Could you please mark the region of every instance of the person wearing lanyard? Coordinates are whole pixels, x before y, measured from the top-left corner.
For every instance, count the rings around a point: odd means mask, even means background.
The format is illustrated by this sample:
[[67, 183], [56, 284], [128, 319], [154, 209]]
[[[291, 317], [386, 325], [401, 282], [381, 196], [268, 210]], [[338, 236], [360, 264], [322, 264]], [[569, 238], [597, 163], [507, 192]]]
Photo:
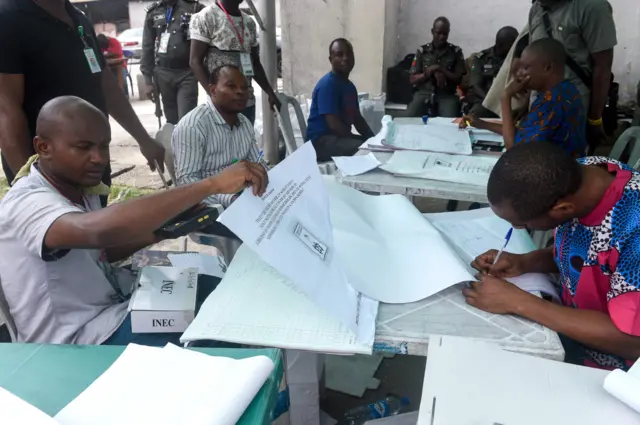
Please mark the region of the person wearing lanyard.
[[158, 241], [153, 232], [171, 219], [213, 194], [236, 193], [251, 185], [254, 194], [262, 195], [267, 184], [266, 172], [263, 166], [242, 161], [232, 165], [216, 175], [191, 184], [102, 208], [98, 197], [106, 187], [100, 183], [102, 174], [109, 162], [110, 129], [108, 121], [101, 111], [80, 98], [67, 96], [54, 99], [44, 105], [38, 117], [34, 145], [38, 155], [18, 173], [18, 179], [0, 204], [0, 283], [17, 328], [18, 342], [61, 344], [125, 344], [132, 342], [148, 345], [163, 346], [169, 342], [178, 343], [179, 334], [132, 334], [127, 300], [133, 281], [132, 272], [112, 267], [111, 263], [127, 258], [140, 249]]
[[[209, 76], [213, 70], [223, 65], [234, 65], [241, 69], [244, 75], [250, 79], [254, 78], [267, 95], [271, 106], [280, 109], [281, 105], [267, 78], [259, 58], [259, 52], [256, 23], [251, 17], [240, 10], [241, 0], [221, 0], [206, 7], [200, 12], [193, 16], [190, 28], [191, 40], [190, 65], [203, 88], [209, 92]], [[252, 90], [244, 114], [253, 124], [255, 118], [255, 98]]]
[[[149, 136], [111, 73], [103, 71], [106, 66], [104, 58], [100, 51], [91, 22], [67, 0], [14, 0], [0, 4], [0, 109], [0, 148], [3, 166], [8, 182], [12, 182], [15, 175], [34, 153], [33, 141], [37, 115], [43, 105], [56, 96], [65, 95], [77, 96], [89, 102], [105, 114], [109, 113], [137, 142], [142, 153], [151, 167], [157, 162], [162, 166], [164, 158], [164, 148]], [[107, 166], [103, 179], [103, 183], [110, 184], [110, 170]]]
[[[544, 141], [516, 145], [499, 159], [492, 171], [488, 183], [487, 194], [493, 212], [516, 227], [537, 230], [555, 229], [553, 246], [522, 255], [503, 252], [495, 266], [496, 250], [478, 256], [471, 265], [482, 273], [481, 283], [473, 283], [473, 289], [463, 290], [469, 304], [482, 310], [498, 314], [516, 314], [558, 332], [565, 348], [567, 362], [605, 369], [619, 368], [627, 370], [640, 356], [640, 173], [617, 161], [602, 157], [588, 157], [575, 160], [559, 146]], [[526, 273], [558, 273], [563, 305], [554, 304], [522, 290], [502, 279]]]
[[205, 8], [198, 0], [162, 0], [151, 4], [147, 9], [143, 32], [141, 66], [141, 72], [144, 76], [146, 85], [143, 90], [147, 96], [155, 100], [156, 88], [159, 93], [167, 122], [175, 125], [181, 118], [197, 106], [198, 92], [198, 83], [189, 65], [190, 44], [189, 33], [189, 26], [192, 15]]

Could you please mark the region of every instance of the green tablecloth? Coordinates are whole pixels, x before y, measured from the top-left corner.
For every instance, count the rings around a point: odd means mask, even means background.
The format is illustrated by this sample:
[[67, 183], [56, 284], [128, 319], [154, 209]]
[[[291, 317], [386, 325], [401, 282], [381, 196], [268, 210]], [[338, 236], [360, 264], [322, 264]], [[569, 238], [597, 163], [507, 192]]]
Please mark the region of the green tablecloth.
[[[125, 348], [120, 346], [87, 346], [20, 344], [0, 344], [0, 386], [35, 406], [49, 415], [54, 416], [94, 381], [115, 361]], [[266, 425], [271, 423], [271, 417], [277, 402], [280, 384], [283, 378], [283, 360], [282, 351], [275, 349], [203, 349], [195, 349], [211, 355], [240, 359], [260, 355], [265, 355], [274, 361], [275, 369], [237, 424]]]

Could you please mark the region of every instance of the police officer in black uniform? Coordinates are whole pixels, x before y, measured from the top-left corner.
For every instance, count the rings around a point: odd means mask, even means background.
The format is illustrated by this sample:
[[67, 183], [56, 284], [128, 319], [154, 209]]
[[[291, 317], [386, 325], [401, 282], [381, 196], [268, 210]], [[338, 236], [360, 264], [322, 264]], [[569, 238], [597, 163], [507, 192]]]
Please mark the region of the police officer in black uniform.
[[495, 45], [474, 55], [470, 75], [470, 89], [466, 99], [471, 106], [470, 113], [476, 117], [481, 118], [493, 118], [498, 117], [494, 113], [483, 107], [482, 104], [493, 82], [504, 62], [513, 44], [519, 35], [517, 30], [512, 27], [504, 27], [497, 33]]
[[460, 83], [465, 72], [465, 64], [461, 48], [447, 42], [450, 30], [450, 21], [444, 17], [440, 17], [435, 20], [432, 30], [433, 41], [419, 48], [414, 59], [410, 73], [410, 81], [417, 89], [407, 111], [409, 116], [420, 116], [427, 114], [432, 116], [453, 117], [460, 116], [461, 110], [460, 100], [457, 95], [457, 87]]
[[198, 81], [190, 69], [189, 60], [190, 50], [189, 27], [191, 16], [205, 7], [197, 0], [160, 0], [150, 5], [147, 9], [143, 34], [141, 67], [141, 71], [145, 78], [147, 95], [152, 96], [156, 84], [162, 100], [165, 115], [167, 122], [175, 125], [179, 120], [197, 105], [198, 89]]

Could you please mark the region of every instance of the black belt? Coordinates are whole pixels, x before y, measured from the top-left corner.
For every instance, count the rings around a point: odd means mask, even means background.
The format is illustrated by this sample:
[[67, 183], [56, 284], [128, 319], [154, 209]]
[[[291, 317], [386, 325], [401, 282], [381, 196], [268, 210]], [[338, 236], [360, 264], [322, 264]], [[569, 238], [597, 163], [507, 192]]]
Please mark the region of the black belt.
[[156, 65], [161, 68], [176, 70], [184, 70], [190, 68], [189, 61], [185, 61], [184, 59], [178, 59], [160, 58], [156, 60]]

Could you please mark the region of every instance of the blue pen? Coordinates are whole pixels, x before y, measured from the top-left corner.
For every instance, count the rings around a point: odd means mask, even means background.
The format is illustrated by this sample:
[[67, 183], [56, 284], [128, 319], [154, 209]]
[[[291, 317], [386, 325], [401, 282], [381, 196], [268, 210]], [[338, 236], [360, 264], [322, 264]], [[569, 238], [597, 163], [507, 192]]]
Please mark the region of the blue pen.
[[259, 154], [259, 156], [256, 162], [259, 163], [261, 162], [263, 155], [264, 151], [262, 149]]
[[513, 228], [511, 227], [508, 232], [505, 238], [505, 242], [504, 244], [499, 251], [493, 263], [494, 266], [498, 261], [505, 248], [506, 248], [509, 242], [513, 232]]

